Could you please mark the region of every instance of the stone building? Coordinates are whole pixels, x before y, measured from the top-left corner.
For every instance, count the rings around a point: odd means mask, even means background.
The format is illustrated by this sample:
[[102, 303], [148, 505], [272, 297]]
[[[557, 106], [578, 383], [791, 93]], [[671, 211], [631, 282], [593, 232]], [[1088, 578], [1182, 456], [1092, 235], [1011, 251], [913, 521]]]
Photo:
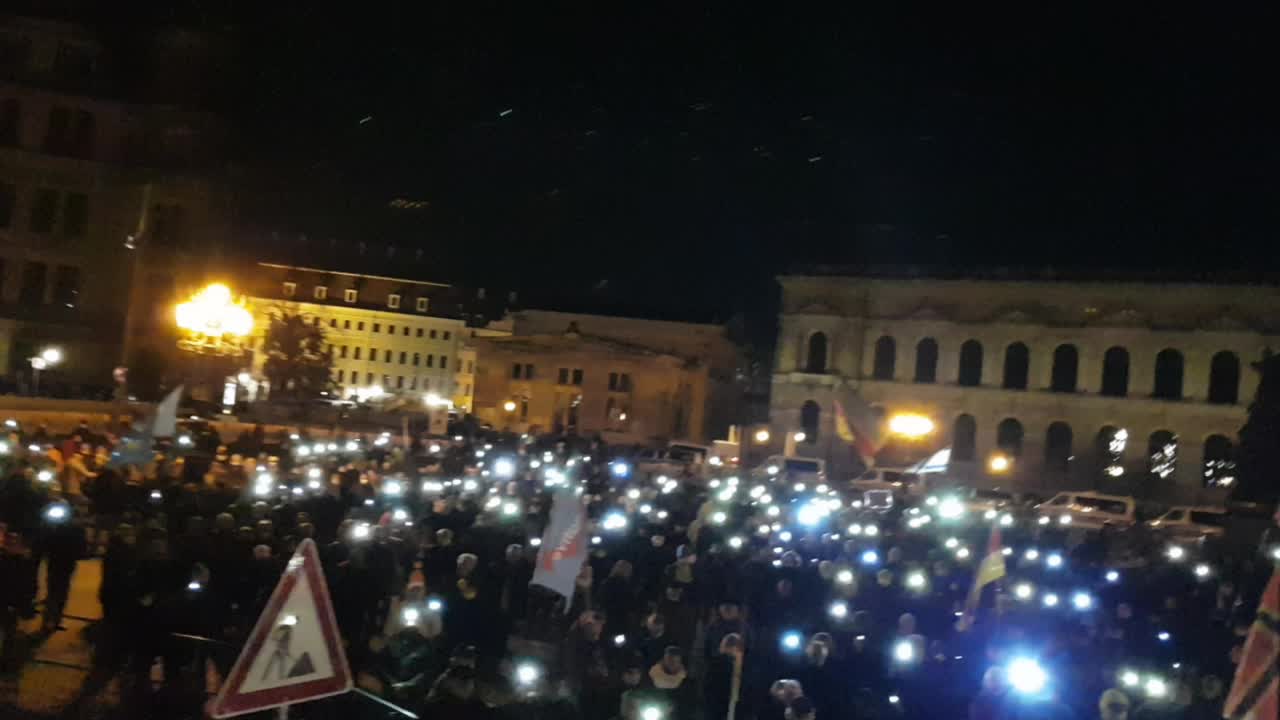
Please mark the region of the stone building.
[[[913, 448], [915, 457], [949, 446], [951, 474], [960, 480], [1041, 492], [1066, 488], [1089, 488], [1163, 499], [1219, 499], [1234, 480], [1233, 450], [1258, 378], [1250, 365], [1277, 343], [1280, 290], [1275, 287], [1156, 281], [956, 278], [942, 279], [865, 272], [855, 276], [799, 275], [781, 277], [782, 303], [771, 402], [773, 437], [801, 429], [808, 435], [797, 452], [827, 459], [836, 474], [856, 471], [862, 464], [833, 433], [832, 403], [859, 395], [878, 413], [918, 412], [937, 424], [933, 437]], [[996, 455], [1011, 462], [1002, 473], [990, 462]]]
[[299, 315], [322, 328], [333, 355], [333, 380], [342, 398], [387, 394], [417, 399], [433, 395], [441, 401], [451, 400], [455, 394], [454, 377], [461, 365], [460, 350], [466, 337], [465, 324], [460, 318], [442, 316], [436, 308], [450, 292], [450, 286], [440, 283], [261, 262], [245, 289], [254, 319], [252, 375], [259, 378], [265, 358], [263, 351], [272, 316]]
[[736, 413], [734, 370], [738, 355], [722, 326], [534, 310], [513, 313], [511, 337], [475, 338], [477, 361], [474, 411], [479, 418], [498, 427], [521, 431], [572, 431], [582, 434], [600, 433], [611, 442], [635, 443], [675, 439], [706, 442], [723, 435]]
[[226, 235], [226, 199], [215, 179], [224, 144], [220, 121], [206, 106], [216, 93], [226, 49], [222, 37], [175, 27], [129, 28], [129, 43], [89, 27], [45, 18], [0, 15], [0, 374], [19, 379], [31, 355], [47, 345], [62, 348], [64, 361], [56, 373], [64, 380], [110, 387], [113, 365], [130, 364], [140, 352], [154, 365], [157, 353], [174, 351], [172, 303], [203, 281], [210, 253]]

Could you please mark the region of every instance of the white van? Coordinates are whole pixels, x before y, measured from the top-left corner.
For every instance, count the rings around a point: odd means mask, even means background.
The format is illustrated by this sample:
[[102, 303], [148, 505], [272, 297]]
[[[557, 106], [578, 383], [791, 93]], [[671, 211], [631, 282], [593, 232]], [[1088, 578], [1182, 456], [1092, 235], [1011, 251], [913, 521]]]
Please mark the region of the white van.
[[1133, 526], [1136, 521], [1136, 502], [1132, 497], [1099, 494], [1091, 491], [1062, 492], [1036, 507], [1039, 525], [1060, 527], [1065, 529], [1078, 528], [1097, 530], [1107, 526], [1126, 528]]
[[769, 457], [752, 471], [752, 476], [762, 479], [772, 477], [779, 478], [792, 482], [800, 482], [812, 485], [820, 484], [826, 482], [825, 461], [820, 459], [774, 455]]
[[1225, 508], [1206, 506], [1175, 506], [1159, 517], [1146, 523], [1153, 530], [1174, 538], [1198, 539], [1205, 537], [1220, 537], [1224, 535], [1228, 514]]

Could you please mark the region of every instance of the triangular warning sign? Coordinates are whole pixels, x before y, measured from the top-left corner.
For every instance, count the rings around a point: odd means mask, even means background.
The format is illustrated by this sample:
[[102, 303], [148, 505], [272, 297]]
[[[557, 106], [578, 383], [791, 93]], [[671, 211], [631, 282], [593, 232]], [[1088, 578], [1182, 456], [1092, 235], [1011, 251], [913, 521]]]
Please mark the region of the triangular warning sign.
[[352, 688], [352, 680], [315, 544], [307, 538], [297, 548], [237, 660], [208, 709], [212, 718], [224, 718], [345, 693]]

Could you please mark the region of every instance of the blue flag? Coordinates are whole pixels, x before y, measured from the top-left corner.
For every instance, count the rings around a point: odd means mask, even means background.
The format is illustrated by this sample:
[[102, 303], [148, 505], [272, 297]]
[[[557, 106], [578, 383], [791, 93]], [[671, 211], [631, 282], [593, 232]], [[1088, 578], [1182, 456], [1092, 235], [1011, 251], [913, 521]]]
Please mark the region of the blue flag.
[[536, 567], [531, 583], [545, 587], [565, 597], [567, 609], [572, 602], [576, 579], [586, 558], [587, 550], [586, 534], [587, 530], [587, 521], [584, 508], [579, 496], [571, 488], [563, 488], [554, 495], [548, 524], [543, 536]]

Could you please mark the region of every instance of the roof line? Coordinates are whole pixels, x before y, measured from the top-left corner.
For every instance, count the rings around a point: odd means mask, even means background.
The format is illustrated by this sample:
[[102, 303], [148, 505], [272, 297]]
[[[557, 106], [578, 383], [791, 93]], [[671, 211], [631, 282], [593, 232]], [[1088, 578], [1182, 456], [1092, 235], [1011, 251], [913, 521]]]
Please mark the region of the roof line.
[[356, 273], [318, 268], [263, 262], [258, 262], [259, 266], [281, 269], [296, 270], [354, 277], [427, 285], [439, 287], [452, 287], [452, 284], [376, 275], [364, 273]]

